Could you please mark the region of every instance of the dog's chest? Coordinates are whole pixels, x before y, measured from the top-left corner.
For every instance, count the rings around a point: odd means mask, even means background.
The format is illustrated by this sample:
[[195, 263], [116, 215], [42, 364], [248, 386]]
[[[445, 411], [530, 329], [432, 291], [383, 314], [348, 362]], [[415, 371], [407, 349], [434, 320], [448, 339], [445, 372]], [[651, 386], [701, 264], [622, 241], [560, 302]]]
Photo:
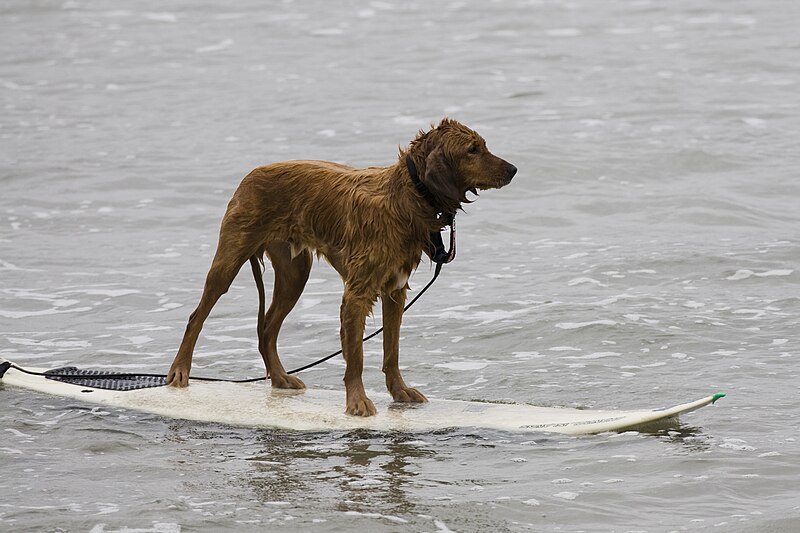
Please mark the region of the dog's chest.
[[395, 290], [399, 290], [404, 289], [407, 285], [409, 279], [410, 273], [409, 271], [402, 271], [402, 270], [394, 274], [392, 282], [392, 288]]

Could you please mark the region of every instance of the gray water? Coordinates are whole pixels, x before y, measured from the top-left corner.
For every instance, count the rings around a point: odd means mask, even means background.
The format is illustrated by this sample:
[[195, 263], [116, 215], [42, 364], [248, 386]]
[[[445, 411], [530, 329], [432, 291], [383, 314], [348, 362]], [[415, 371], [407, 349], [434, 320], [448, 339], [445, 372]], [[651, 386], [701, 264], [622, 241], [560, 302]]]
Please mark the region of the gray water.
[[[28, 366], [71, 366], [166, 372], [202, 286], [227, 200], [243, 175], [257, 165], [293, 158], [329, 159], [357, 166], [389, 164], [416, 133], [447, 114], [479, 130], [493, 151], [521, 169], [510, 187], [484, 193], [459, 219], [459, 258], [404, 319], [401, 360], [407, 380], [431, 397], [509, 401], [589, 408], [659, 407], [726, 391], [725, 400], [687, 416], [675, 431], [583, 437], [527, 436], [464, 428], [424, 434], [300, 433], [179, 421], [0, 387], [0, 531], [206, 531], [226, 529], [299, 531], [799, 531], [800, 527], [800, 398], [798, 391], [800, 288], [800, 187], [797, 2], [773, 0], [390, 2], [279, 2], [3, 0], [0, 11], [0, 356]], [[262, 370], [254, 335], [257, 300], [245, 271], [212, 314], [196, 351], [195, 374], [231, 377], [257, 376]], [[320, 262], [280, 338], [284, 362], [293, 368], [337, 348], [340, 283], [330, 267]], [[344, 364], [338, 359], [302, 375], [308, 386], [340, 387]], [[366, 344], [366, 385], [382, 388], [380, 342]], [[410, 283], [418, 291], [432, 273], [424, 263]], [[381, 325], [378, 309], [367, 327]]]

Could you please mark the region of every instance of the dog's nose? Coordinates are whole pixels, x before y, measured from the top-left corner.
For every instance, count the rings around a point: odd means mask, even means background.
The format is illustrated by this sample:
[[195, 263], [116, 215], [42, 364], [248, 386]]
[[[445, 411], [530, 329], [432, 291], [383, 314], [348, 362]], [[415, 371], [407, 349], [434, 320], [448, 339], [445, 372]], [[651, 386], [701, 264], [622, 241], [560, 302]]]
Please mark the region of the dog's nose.
[[508, 173], [509, 179], [513, 178], [517, 171], [517, 167], [512, 164], [508, 163]]

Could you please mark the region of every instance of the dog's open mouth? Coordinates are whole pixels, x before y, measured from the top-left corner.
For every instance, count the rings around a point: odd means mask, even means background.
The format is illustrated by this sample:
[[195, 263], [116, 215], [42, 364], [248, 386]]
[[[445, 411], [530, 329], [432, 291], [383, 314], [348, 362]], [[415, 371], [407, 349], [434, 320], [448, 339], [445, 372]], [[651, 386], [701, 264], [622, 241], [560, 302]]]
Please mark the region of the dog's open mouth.
[[492, 182], [486, 182], [478, 184], [476, 186], [468, 188], [467, 191], [472, 193], [477, 196], [479, 191], [483, 191], [493, 189], [498, 189], [503, 187], [509, 184], [511, 180], [509, 179], [507, 180], [496, 180]]

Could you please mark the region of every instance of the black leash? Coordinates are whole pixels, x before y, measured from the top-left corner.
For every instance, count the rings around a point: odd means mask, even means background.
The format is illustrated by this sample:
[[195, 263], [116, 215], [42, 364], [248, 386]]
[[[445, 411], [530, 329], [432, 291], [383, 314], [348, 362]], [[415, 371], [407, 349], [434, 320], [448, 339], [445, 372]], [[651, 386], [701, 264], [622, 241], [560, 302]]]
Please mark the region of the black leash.
[[[436, 263], [436, 266], [433, 277], [423, 289], [404, 307], [404, 311], [408, 310], [425, 292], [435, 281], [439, 274], [440, 274], [443, 263]], [[342, 354], [342, 349], [340, 349], [316, 361], [287, 372], [287, 374], [292, 374], [300, 372], [327, 361], [336, 356]], [[382, 332], [384, 328], [382, 327], [363, 338], [362, 342], [370, 340]]]
[[[74, 367], [69, 367], [38, 372], [25, 369], [5, 360], [0, 366], [0, 378], [8, 368], [13, 368], [26, 374], [40, 376], [61, 381], [87, 381], [86, 386], [92, 386], [87, 382], [92, 379], [103, 380], [127, 380], [140, 382], [138, 388], [143, 388], [142, 381], [148, 382], [149, 387], [166, 385], [166, 374], [146, 373], [120, 373], [98, 370], [79, 370]], [[235, 379], [192, 376], [191, 380], [211, 382], [247, 383], [265, 381], [266, 377]], [[433, 277], [421, 291], [404, 307], [404, 311], [408, 310], [433, 284], [439, 275], [443, 265], [446, 261], [436, 263]], [[342, 348], [322, 358], [287, 372], [287, 374], [295, 374], [311, 368], [342, 354]], [[368, 341], [382, 332], [385, 328], [381, 327], [363, 338], [363, 341]], [[453, 255], [454, 245], [453, 229], [451, 232], [451, 252], [445, 252], [446, 257]]]
[[[411, 157], [407, 155], [406, 160], [407, 169], [417, 191], [437, 212], [437, 218], [443, 222], [443, 226], [450, 226], [450, 250], [445, 249], [440, 231], [431, 232], [429, 255], [436, 266], [432, 278], [418, 294], [403, 308], [405, 312], [431, 287], [438, 277], [444, 264], [452, 262], [456, 255], [456, 236], [455, 213], [445, 213], [438, 208], [435, 196], [421, 180]], [[27, 374], [41, 376], [60, 381], [77, 381], [91, 387], [92, 380], [115, 380], [132, 382], [130, 388], [137, 388], [161, 386], [166, 384], [167, 374], [135, 373], [120, 373], [98, 370], [81, 370], [74, 367], [68, 367], [40, 372], [27, 370], [7, 361], [2, 361], [0, 365], [0, 379], [9, 367]], [[217, 382], [245, 383], [265, 381], [267, 377], [240, 379], [201, 377], [190, 377], [196, 381]], [[287, 374], [295, 374], [311, 368], [342, 354], [342, 348], [313, 362], [287, 372]], [[363, 338], [361, 342], [370, 340], [382, 332], [385, 328], [381, 327]], [[121, 385], [118, 390], [129, 390], [125, 385]]]

